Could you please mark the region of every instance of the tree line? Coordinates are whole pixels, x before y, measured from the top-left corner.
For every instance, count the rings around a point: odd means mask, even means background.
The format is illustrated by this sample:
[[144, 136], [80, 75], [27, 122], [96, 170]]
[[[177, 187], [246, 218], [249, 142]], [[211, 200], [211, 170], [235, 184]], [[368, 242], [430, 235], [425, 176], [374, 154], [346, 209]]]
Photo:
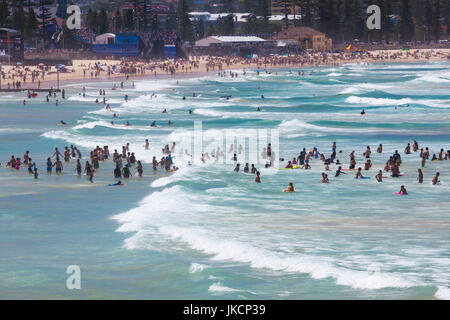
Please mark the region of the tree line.
[[[251, 14], [244, 23], [238, 23], [232, 15], [224, 15], [214, 23], [207, 23], [203, 20], [193, 21], [189, 15], [193, 6], [193, 0], [179, 0], [175, 8], [173, 0], [161, 26], [158, 14], [150, 9], [151, 0], [134, 0], [129, 2], [130, 8], [118, 10], [123, 1], [111, 2], [111, 6], [105, 7], [105, 3], [99, 3], [88, 10], [83, 24], [93, 33], [98, 34], [109, 32], [153, 32], [157, 31], [178, 32], [182, 40], [191, 41], [211, 35], [271, 34], [289, 26], [306, 26], [320, 30], [333, 39], [335, 43], [349, 42], [355, 39], [368, 42], [394, 41], [405, 42], [415, 41], [428, 42], [450, 37], [450, 0], [272, 0], [221, 0], [221, 13], [247, 12]], [[10, 27], [22, 32], [26, 40], [36, 37], [45, 37], [45, 26], [51, 18], [48, 8], [56, 0], [40, 0], [38, 6], [34, 8], [29, 0], [0, 0], [0, 27]], [[377, 4], [381, 9], [381, 30], [369, 30], [366, 26], [367, 6]], [[283, 15], [297, 14], [293, 20], [286, 19], [281, 22], [270, 22], [272, 1], [277, 1], [284, 10]], [[68, 0], [57, 0], [58, 6], [57, 16], [64, 19]], [[203, 10], [212, 9], [208, 1]], [[66, 30], [66, 36], [71, 34]]]

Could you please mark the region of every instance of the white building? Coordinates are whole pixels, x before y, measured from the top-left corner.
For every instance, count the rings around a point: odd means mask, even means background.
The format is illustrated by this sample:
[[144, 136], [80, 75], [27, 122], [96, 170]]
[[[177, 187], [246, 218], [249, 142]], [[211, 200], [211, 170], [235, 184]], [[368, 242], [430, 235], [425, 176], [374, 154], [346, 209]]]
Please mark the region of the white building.
[[254, 36], [211, 36], [206, 38], [196, 41], [195, 46], [198, 47], [222, 46], [245, 45], [254, 45], [261, 44], [268, 41], [261, 38]]

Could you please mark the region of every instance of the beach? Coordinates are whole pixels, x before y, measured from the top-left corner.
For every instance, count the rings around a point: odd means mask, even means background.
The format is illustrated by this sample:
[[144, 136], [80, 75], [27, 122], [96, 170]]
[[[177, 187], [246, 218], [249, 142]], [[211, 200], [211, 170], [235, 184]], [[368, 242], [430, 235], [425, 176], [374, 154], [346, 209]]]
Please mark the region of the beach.
[[[8, 82], [11, 89], [13, 81], [21, 81], [24, 89], [52, 88], [56, 89], [58, 84], [58, 76], [60, 85], [82, 83], [93, 81], [107, 81], [111, 80], [121, 82], [128, 76], [130, 80], [157, 79], [172, 77], [191, 77], [207, 75], [220, 71], [234, 69], [246, 69], [289, 68], [342, 65], [348, 63], [411, 63], [447, 60], [450, 55], [450, 49], [411, 49], [407, 51], [401, 50], [374, 50], [355, 55], [351, 52], [338, 53], [322, 55], [321, 53], [313, 53], [305, 55], [296, 55], [272, 57], [264, 57], [248, 59], [236, 57], [190, 57], [189, 61], [177, 61], [165, 60], [149, 62], [139, 61], [134, 62], [117, 60], [73, 60], [72, 65], [57, 74], [56, 66], [38, 66], [4, 65], [2, 71], [5, 76], [2, 80], [2, 89], [8, 88]], [[169, 70], [170, 66], [175, 69], [173, 75]], [[38, 72], [34, 80], [31, 75], [34, 72]], [[43, 72], [45, 67], [50, 68]], [[22, 80], [25, 75], [25, 82]], [[130, 72], [125, 71], [130, 68]]]
[[[217, 64], [200, 58], [198, 66], [186, 71], [181, 64], [173, 75], [158, 66], [142, 66], [142, 74], [115, 73], [108, 76], [105, 70], [90, 78], [94, 61], [74, 61], [75, 72], [60, 74], [60, 87], [66, 90], [65, 100], [60, 94], [46, 102], [44, 92], [29, 100], [25, 93], [0, 92], [0, 204], [0, 274], [0, 298], [5, 299], [248, 299], [450, 299], [448, 194], [450, 177], [450, 160], [428, 161], [423, 169], [426, 181], [421, 185], [416, 182], [420, 159], [418, 152], [404, 154], [405, 146], [417, 139], [420, 148], [428, 147], [433, 155], [450, 148], [450, 63], [446, 60], [450, 50], [429, 53], [431, 58], [408, 56], [392, 58], [393, 53], [371, 53], [369, 58], [359, 59], [310, 56], [251, 61], [216, 58]], [[72, 158], [60, 175], [45, 173], [45, 160], [58, 148], [74, 145], [81, 150], [84, 162], [98, 145], [120, 150], [127, 143], [144, 166], [144, 177], [132, 176], [123, 187], [107, 187], [114, 181], [112, 160], [102, 162], [91, 184], [84, 175], [77, 177]], [[251, 136], [257, 131], [271, 133], [258, 144], [265, 147], [272, 140], [282, 168], [304, 148], [308, 151], [314, 148], [329, 156], [333, 141], [337, 143], [337, 157], [348, 169], [350, 153], [355, 150], [357, 165], [364, 166], [366, 146], [371, 146], [373, 167], [364, 173], [370, 180], [356, 180], [352, 172], [335, 178], [336, 163], [330, 164], [329, 185], [319, 182], [325, 165], [319, 159], [311, 158], [311, 170], [281, 170], [263, 167], [267, 161], [251, 148]], [[161, 148], [177, 144], [175, 163], [181, 169], [170, 174], [159, 168], [154, 174], [151, 163], [153, 157], [162, 158]], [[388, 177], [380, 184], [374, 177], [396, 150], [401, 153], [403, 175], [398, 178]], [[36, 180], [22, 168], [15, 170], [4, 167], [12, 154], [20, 158], [27, 149], [37, 165], [40, 177]], [[262, 182], [257, 185], [253, 175], [234, 171], [233, 152], [242, 166], [256, 156]], [[82, 273], [82, 290], [66, 290], [66, 267], [78, 264]], [[200, 124], [202, 132], [202, 149], [193, 159], [186, 155], [183, 142], [189, 141]], [[46, 74], [40, 87], [56, 87], [56, 74]], [[105, 69], [120, 65], [121, 61], [97, 61]], [[212, 157], [219, 146], [226, 159], [219, 163]], [[440, 171], [441, 185], [431, 185], [432, 176]], [[402, 184], [408, 189], [409, 196], [395, 195]], [[289, 182], [293, 182], [296, 193], [283, 193]], [[37, 88], [29, 79], [21, 88]], [[101, 88], [106, 90], [106, 103], [102, 104]], [[383, 144], [383, 154], [374, 152], [379, 144]], [[144, 146], [145, 138], [151, 143], [148, 151]], [[63, 119], [68, 125], [57, 125]], [[158, 127], [149, 127], [155, 120]]]

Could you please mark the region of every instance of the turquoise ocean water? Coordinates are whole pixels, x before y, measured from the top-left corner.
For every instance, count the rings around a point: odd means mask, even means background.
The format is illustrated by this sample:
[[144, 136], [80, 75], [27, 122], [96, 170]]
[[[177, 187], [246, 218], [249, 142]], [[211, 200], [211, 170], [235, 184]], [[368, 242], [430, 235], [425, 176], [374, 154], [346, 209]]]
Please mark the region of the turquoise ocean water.
[[[415, 183], [420, 162], [418, 154], [404, 155], [404, 147], [415, 139], [421, 147], [430, 147], [431, 154], [450, 149], [450, 62], [431, 63], [376, 65], [346, 65], [341, 67], [306, 69], [302, 77], [296, 69], [274, 71], [270, 74], [249, 70], [235, 79], [213, 75], [192, 79], [143, 80], [125, 84], [125, 88], [112, 91], [113, 82], [87, 83], [85, 99], [80, 94], [82, 85], [67, 85], [67, 99], [57, 107], [42, 94], [23, 107], [24, 94], [1, 93], [0, 98], [0, 272], [0, 298], [125, 299], [450, 299], [450, 161], [428, 162], [424, 170], [425, 184]], [[334, 179], [335, 164], [331, 166], [329, 186], [320, 183], [323, 166], [319, 160], [312, 160], [312, 170], [282, 171], [260, 168], [262, 184], [254, 183], [253, 176], [233, 172], [233, 164], [201, 163], [195, 158], [191, 167], [181, 160], [175, 163], [182, 169], [171, 175], [152, 172], [150, 162], [153, 156], [161, 157], [163, 145], [191, 138], [195, 120], [202, 121], [204, 153], [217, 148], [213, 141], [227, 130], [244, 136], [254, 129], [271, 129], [279, 134], [279, 155], [287, 160], [297, 156], [300, 150], [316, 147], [328, 157], [333, 140], [337, 142], [338, 158], [347, 167], [351, 150], [356, 150], [358, 166], [364, 164], [362, 153], [368, 145], [375, 151], [378, 144], [383, 143], [385, 153], [372, 155], [373, 168], [367, 173], [372, 180], [355, 180], [351, 174]], [[98, 145], [120, 150], [127, 142], [144, 165], [144, 178], [133, 177], [124, 187], [111, 188], [113, 167], [110, 162], [102, 163], [92, 185], [83, 177], [77, 178], [73, 161], [65, 166], [63, 175], [45, 174], [45, 161], [56, 147], [78, 145], [85, 160], [89, 150]], [[373, 177], [397, 148], [402, 153], [404, 177], [377, 183]], [[21, 157], [28, 149], [41, 174], [37, 182], [22, 168], [17, 172], [3, 167], [11, 156]], [[77, 264], [81, 269], [81, 290], [66, 290], [66, 267]], [[111, 126], [112, 113], [95, 103], [100, 88], [106, 89], [108, 102], [118, 117]], [[431, 186], [430, 181], [437, 170], [441, 173], [441, 186]], [[297, 192], [290, 194], [280, 192], [292, 181]], [[406, 185], [410, 196], [395, 196], [401, 185]], [[247, 162], [244, 153], [238, 155], [240, 164]], [[150, 150], [144, 150], [144, 139], [150, 140]], [[227, 158], [229, 145], [220, 144]], [[154, 119], [159, 125], [157, 129], [148, 127]], [[165, 125], [169, 119], [176, 124], [171, 127]], [[359, 113], [363, 107], [367, 113], [363, 118]], [[55, 125], [63, 119], [68, 126]], [[129, 101], [124, 103], [124, 94], [129, 94]], [[132, 127], [123, 126], [128, 120]], [[231, 99], [220, 98], [231, 94]]]

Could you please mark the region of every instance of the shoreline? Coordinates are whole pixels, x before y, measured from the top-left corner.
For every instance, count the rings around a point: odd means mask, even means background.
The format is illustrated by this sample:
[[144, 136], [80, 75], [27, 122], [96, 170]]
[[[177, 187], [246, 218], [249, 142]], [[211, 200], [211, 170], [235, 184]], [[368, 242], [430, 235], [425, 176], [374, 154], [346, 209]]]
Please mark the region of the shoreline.
[[[253, 62], [249, 63], [231, 63], [221, 68], [208, 69], [205, 63], [205, 59], [201, 60], [198, 66], [192, 70], [188, 71], [177, 71], [173, 75], [161, 68], [161, 64], [151, 71], [145, 70], [147, 74], [121, 73], [114, 73], [109, 76], [99, 74], [99, 76], [94, 78], [80, 72], [64, 73], [60, 73], [59, 86], [59, 90], [66, 86], [82, 84], [84, 83], [88, 84], [98, 82], [102, 83], [113, 82], [126, 82], [144, 80], [189, 79], [212, 75], [216, 75], [220, 72], [229, 72], [235, 70], [255, 69], [262, 70], [276, 70], [294, 68], [311, 68], [334, 67], [341, 67], [347, 64], [402, 64], [437, 62], [449, 61], [450, 53], [450, 49], [435, 50], [433, 49], [422, 50], [422, 54], [426, 53], [439, 52], [440, 56], [420, 57], [413, 57], [408, 53], [407, 57], [395, 58], [388, 58], [379, 60], [374, 58], [378, 53], [382, 55], [387, 51], [377, 51], [369, 52], [373, 55], [365, 58], [347, 59], [336, 58], [326, 63], [312, 63], [311, 61], [306, 63], [289, 60], [290, 57], [281, 57], [282, 63]], [[9, 89], [5, 88], [9, 79], [2, 79], [0, 92], [8, 92], [33, 90], [38, 91], [37, 77], [34, 82], [29, 81], [22, 84], [20, 89], [13, 88]], [[52, 78], [47, 80], [41, 80], [39, 88], [47, 88], [39, 91], [46, 91], [52, 89], [56, 90], [58, 86], [58, 81], [55, 73], [46, 76]], [[72, 64], [78, 63], [78, 68], [86, 68], [86, 64], [90, 65], [98, 62], [108, 64], [118, 63], [118, 61], [112, 60], [74, 60]], [[410, 52], [415, 52], [415, 49], [411, 49]], [[397, 49], [392, 51], [397, 53]], [[82, 69], [85, 71], [91, 69]]]

